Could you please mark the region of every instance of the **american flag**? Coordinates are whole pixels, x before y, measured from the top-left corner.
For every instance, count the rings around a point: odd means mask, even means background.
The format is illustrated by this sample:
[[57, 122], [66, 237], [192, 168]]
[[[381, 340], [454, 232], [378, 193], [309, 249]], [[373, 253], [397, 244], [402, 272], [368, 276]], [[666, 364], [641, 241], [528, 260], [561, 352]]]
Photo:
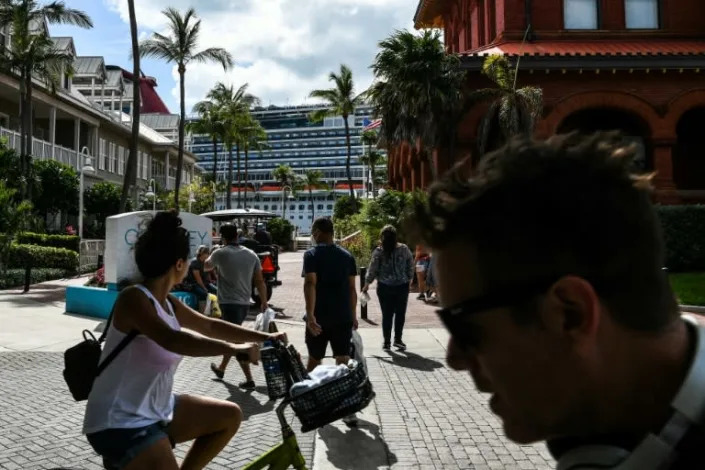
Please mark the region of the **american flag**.
[[364, 126], [363, 131], [366, 131], [376, 129], [380, 127], [382, 123], [382, 119], [377, 119], [371, 122], [368, 118], [363, 120], [363, 124]]

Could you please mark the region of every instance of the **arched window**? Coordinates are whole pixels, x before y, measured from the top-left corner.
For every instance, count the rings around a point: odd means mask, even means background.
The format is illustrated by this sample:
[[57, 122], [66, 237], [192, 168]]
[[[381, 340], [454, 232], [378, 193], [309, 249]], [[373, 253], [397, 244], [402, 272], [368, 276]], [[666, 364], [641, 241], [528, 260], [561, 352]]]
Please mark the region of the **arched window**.
[[563, 9], [564, 18], [564, 29], [590, 30], [598, 29], [599, 25], [599, 11], [598, 0], [563, 0], [564, 10]]
[[658, 29], [660, 25], [659, 16], [659, 0], [625, 0], [625, 24], [627, 29]]

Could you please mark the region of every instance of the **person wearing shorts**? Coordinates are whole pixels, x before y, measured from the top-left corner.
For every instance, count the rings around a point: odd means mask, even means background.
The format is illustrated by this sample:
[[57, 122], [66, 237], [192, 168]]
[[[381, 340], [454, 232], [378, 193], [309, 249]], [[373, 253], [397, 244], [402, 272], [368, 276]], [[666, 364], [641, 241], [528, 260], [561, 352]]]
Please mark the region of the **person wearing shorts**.
[[[236, 227], [231, 224], [226, 224], [221, 227], [220, 232], [224, 246], [212, 253], [205, 263], [205, 271], [218, 270], [218, 302], [221, 309], [223, 320], [236, 325], [241, 325], [249, 313], [251, 294], [253, 284], [257, 287], [261, 300], [260, 311], [265, 311], [268, 306], [265, 285], [258, 256], [251, 250], [238, 244], [238, 233]], [[248, 363], [239, 363], [245, 376], [245, 381], [239, 384], [239, 387], [248, 390], [254, 390], [255, 384]], [[231, 356], [223, 356], [220, 366], [211, 363], [211, 369], [218, 378], [222, 379]]]
[[333, 237], [334, 229], [332, 221], [327, 218], [320, 218], [313, 222], [312, 233], [316, 246], [307, 251], [304, 256], [304, 292], [306, 304], [306, 316], [307, 326], [305, 339], [309, 355], [307, 369], [311, 371], [320, 364], [325, 355], [329, 342], [337, 364], [346, 364], [349, 360], [352, 331], [357, 328], [356, 308], [357, 298], [355, 282], [357, 270], [354, 257], [346, 250], [334, 244]]
[[426, 292], [427, 288], [426, 281], [427, 273], [430, 263], [430, 257], [428, 252], [423, 245], [416, 245], [415, 258], [416, 274], [419, 293], [417, 297], [418, 300], [426, 300]]

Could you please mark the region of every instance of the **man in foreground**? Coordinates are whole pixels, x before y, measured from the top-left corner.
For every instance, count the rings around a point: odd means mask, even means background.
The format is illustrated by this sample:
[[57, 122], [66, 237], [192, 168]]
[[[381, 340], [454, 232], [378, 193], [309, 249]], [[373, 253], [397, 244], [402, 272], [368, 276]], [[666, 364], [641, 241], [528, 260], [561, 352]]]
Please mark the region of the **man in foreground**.
[[[259, 259], [253, 251], [238, 244], [238, 230], [233, 224], [226, 224], [221, 227], [220, 232], [224, 246], [213, 252], [205, 263], [205, 271], [218, 270], [218, 283], [217, 290], [218, 302], [222, 312], [222, 319], [233, 324], [241, 325], [249, 312], [252, 288], [255, 285], [262, 300], [259, 311], [265, 311], [267, 307], [266, 287], [262, 273]], [[249, 363], [240, 363], [246, 380], [238, 385], [245, 390], [254, 390], [255, 385], [250, 368]], [[211, 363], [211, 369], [218, 378], [222, 379], [231, 356], [223, 356], [220, 366]]]
[[633, 152], [617, 134], [600, 133], [590, 137], [558, 136], [546, 141], [516, 140], [484, 158], [472, 180], [451, 174], [431, 189], [428, 206], [418, 205], [416, 218], [423, 242], [433, 249], [440, 299], [444, 309], [439, 312], [451, 335], [447, 360], [452, 368], [469, 371], [479, 391], [491, 394], [490, 407], [502, 420], [507, 437], [520, 444], [545, 440], [560, 469], [615, 468], [626, 469], [705, 468], [703, 418], [705, 407], [705, 352], [697, 354], [705, 343], [698, 327], [682, 319], [664, 268], [664, 246], [649, 192], [649, 177], [631, 174]]

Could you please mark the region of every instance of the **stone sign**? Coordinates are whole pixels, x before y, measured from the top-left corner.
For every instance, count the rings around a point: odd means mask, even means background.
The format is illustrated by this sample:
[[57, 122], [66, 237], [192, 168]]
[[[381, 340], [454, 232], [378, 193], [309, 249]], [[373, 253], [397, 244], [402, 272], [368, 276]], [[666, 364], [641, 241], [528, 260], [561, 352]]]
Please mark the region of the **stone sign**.
[[[105, 276], [106, 283], [113, 288], [119, 282], [123, 280], [139, 281], [141, 277], [135, 263], [133, 247], [140, 234], [145, 230], [154, 213], [150, 211], [140, 211], [136, 212], [126, 213], [107, 218], [106, 223]], [[191, 245], [190, 258], [195, 257], [198, 246], [203, 245], [212, 246], [212, 232], [213, 222], [209, 218], [189, 213], [182, 212], [178, 215], [182, 220], [182, 225], [190, 234]]]

